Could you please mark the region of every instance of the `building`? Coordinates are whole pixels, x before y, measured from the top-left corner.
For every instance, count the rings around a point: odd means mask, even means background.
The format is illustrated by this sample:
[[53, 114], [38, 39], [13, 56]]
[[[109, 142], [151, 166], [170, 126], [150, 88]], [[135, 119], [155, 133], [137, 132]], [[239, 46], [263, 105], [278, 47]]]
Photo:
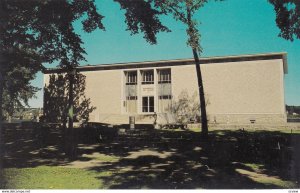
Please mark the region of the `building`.
[[[115, 123], [128, 123], [128, 117], [133, 114], [136, 118], [137, 122], [150, 122], [154, 120], [149, 118], [155, 113], [160, 114], [169, 114], [169, 109], [180, 97], [183, 93], [187, 93], [191, 97], [194, 93], [198, 95], [196, 70], [193, 59], [180, 59], [176, 60], [169, 60], [125, 63], [81, 66], [76, 69], [86, 76], [86, 96], [90, 98], [92, 103], [97, 109], [90, 114], [90, 121], [94, 122]], [[243, 124], [252, 122], [264, 124], [267, 123], [286, 123], [286, 115], [284, 91], [284, 74], [287, 74], [287, 53], [269, 53], [267, 54], [245, 55], [201, 58], [201, 67], [205, 94], [207, 102], [207, 111], [209, 122], [212, 123]], [[49, 69], [45, 71], [44, 80], [46, 85], [49, 81], [49, 75], [55, 73], [61, 73], [62, 69]]]

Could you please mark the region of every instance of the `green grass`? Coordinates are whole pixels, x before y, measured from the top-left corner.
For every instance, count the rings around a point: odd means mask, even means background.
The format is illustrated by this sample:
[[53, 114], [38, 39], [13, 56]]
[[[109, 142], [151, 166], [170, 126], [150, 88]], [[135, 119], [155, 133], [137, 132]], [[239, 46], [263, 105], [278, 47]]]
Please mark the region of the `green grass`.
[[257, 173], [259, 172], [254, 172], [242, 169], [236, 169], [237, 172], [245, 176], [246, 176], [252, 180], [259, 183], [271, 186], [275, 186], [281, 188], [297, 188], [297, 186], [294, 182], [290, 181], [287, 181], [283, 180], [276, 176], [269, 176], [265, 174]]
[[[219, 187], [230, 187], [228, 181], [237, 182], [237, 184], [232, 183], [232, 187], [242, 187], [244, 183], [250, 187], [299, 188], [296, 183], [284, 177], [285, 169], [276, 173], [267, 170], [267, 163], [272, 163], [274, 170], [278, 169], [277, 162], [270, 162], [278, 157], [264, 156], [276, 152], [277, 142], [279, 140], [283, 150], [291, 146], [289, 142], [291, 129], [257, 129], [253, 128], [244, 128], [248, 134], [245, 138], [239, 129], [217, 129], [209, 128], [212, 145], [208, 146], [204, 143], [192, 143], [187, 146], [188, 150], [185, 150], [185, 143], [180, 144], [181, 136], [189, 137], [200, 133], [187, 132], [186, 135], [182, 135], [182, 129], [169, 129], [161, 135], [162, 141], [151, 141], [152, 137], [144, 139], [149, 141], [146, 148], [153, 143], [160, 149], [168, 151], [173, 147], [178, 152], [179, 156], [176, 155], [171, 159], [177, 160], [182, 158], [185, 163], [191, 162], [198, 163], [199, 157], [199, 153], [205, 152], [205, 147], [212, 148], [204, 154], [203, 163], [206, 163], [206, 159], [213, 161], [212, 168], [218, 173], [203, 173], [202, 168], [196, 169], [186, 163], [180, 166], [176, 163], [169, 163], [167, 159], [161, 159], [158, 163], [167, 164], [171, 164], [165, 169], [174, 168], [183, 168], [181, 176], [185, 176], [185, 171], [195, 184], [199, 183], [199, 187], [214, 188], [214, 186], [219, 184]], [[19, 189], [99, 189], [119, 187], [128, 185], [142, 179], [145, 184], [138, 184], [142, 187], [155, 187], [152, 182], [159, 182], [164, 180], [164, 175], [169, 176], [168, 172], [144, 172], [143, 170], [149, 166], [147, 164], [153, 161], [151, 157], [144, 160], [138, 158], [131, 160], [125, 160], [117, 156], [119, 152], [119, 148], [127, 146], [130, 141], [122, 141], [121, 139], [116, 147], [109, 143], [106, 145], [112, 145], [110, 154], [99, 145], [92, 147], [87, 144], [82, 144], [80, 148], [83, 153], [80, 158], [76, 161], [80, 162], [78, 168], [75, 163], [72, 168], [68, 167], [42, 166], [31, 168], [8, 168], [4, 169], [4, 179], [6, 182], [5, 186], [0, 186], [0, 188]], [[105, 170], [100, 172], [80, 168], [84, 163], [100, 166], [104, 165]], [[137, 142], [133, 149], [122, 149], [129, 154], [138, 146], [143, 151], [143, 146], [139, 146], [141, 143]], [[182, 178], [176, 177], [170, 178], [173, 184], [182, 182]], [[198, 180], [199, 176], [211, 183], [207, 185]], [[162, 138], [176, 139], [176, 143], [166, 141]], [[119, 170], [119, 165], [130, 168], [127, 170]], [[243, 165], [231, 167], [233, 161]], [[201, 128], [192, 128], [191, 131], [200, 132]], [[293, 134], [300, 133], [300, 129], [293, 129]], [[130, 170], [133, 165], [137, 169], [134, 171]], [[199, 147], [198, 151], [188, 151]], [[166, 187], [172, 187], [174, 186], [166, 183]], [[106, 178], [107, 182], [103, 182], [102, 178]], [[233, 153], [240, 150], [240, 154]], [[244, 179], [240, 185], [240, 178]], [[259, 159], [250, 159], [257, 156]], [[151, 164], [148, 169], [152, 171]], [[265, 130], [269, 132], [258, 132]], [[283, 158], [288, 159], [289, 155]], [[29, 152], [27, 155], [32, 156]], [[231, 166], [227, 168], [223, 166]]]
[[71, 168], [67, 168], [51, 166], [42, 166], [34, 168], [10, 168], [4, 169], [3, 176], [6, 183], [2, 188], [13, 189], [99, 189], [104, 188], [103, 182], [98, 177], [109, 176], [113, 173], [109, 172], [102, 172], [88, 171], [83, 169]]
[[248, 163], [244, 163], [244, 165], [249, 167], [253, 170], [257, 172], [260, 172], [262, 167], [264, 166], [261, 164]]
[[[264, 130], [272, 132], [277, 132], [289, 134], [291, 133], [291, 128], [272, 128], [266, 129], [262, 128], [258, 128], [252, 127], [254, 128], [245, 128], [245, 131], [250, 132], [262, 131]], [[226, 129], [212, 128], [208, 128], [209, 133], [210, 132], [214, 131], [212, 132], [223, 135], [221, 134], [225, 131], [224, 130], [236, 131], [239, 129]], [[201, 132], [201, 128], [200, 128], [194, 127], [196, 128], [190, 128], [187, 130], [191, 131], [196, 132]], [[294, 129], [296, 128], [292, 129], [292, 133], [295, 134], [300, 134], [300, 129]]]
[[247, 176], [254, 181], [267, 185], [273, 185], [282, 188], [297, 188], [297, 186], [294, 182], [290, 181], [283, 180], [281, 179], [277, 176], [269, 176], [265, 174], [262, 173], [264, 172], [260, 169], [264, 167], [263, 166], [262, 164], [246, 163], [243, 165], [250, 167], [253, 171], [253, 172], [245, 170], [239, 169], [236, 171]]
[[83, 154], [83, 156], [81, 157], [89, 158], [93, 160], [96, 160], [104, 162], [115, 162], [119, 160], [120, 158], [116, 156], [108, 155], [97, 153], [93, 154]]

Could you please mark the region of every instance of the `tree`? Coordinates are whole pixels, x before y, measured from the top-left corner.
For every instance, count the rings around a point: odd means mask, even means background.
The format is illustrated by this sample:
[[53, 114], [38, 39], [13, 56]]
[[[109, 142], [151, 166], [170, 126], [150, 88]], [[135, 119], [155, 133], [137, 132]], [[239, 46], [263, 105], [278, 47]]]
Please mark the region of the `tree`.
[[[2, 63], [1, 61], [1, 73], [4, 81], [0, 83], [6, 93], [4, 104], [0, 103], [1, 107], [7, 110], [11, 113], [15, 104], [22, 105], [23, 102], [27, 103], [28, 99], [38, 90], [30, 85], [30, 80], [34, 79], [37, 72], [43, 69], [42, 63], [47, 62], [51, 63], [56, 60], [60, 61], [60, 65], [69, 64], [76, 65], [79, 61], [84, 59], [83, 54], [85, 53], [79, 36], [73, 31], [72, 22], [80, 18], [85, 14], [89, 15], [83, 22], [84, 29], [89, 32], [97, 28], [104, 29], [101, 22], [102, 16], [97, 13], [92, 1], [81, 1], [79, 0], [71, 2], [59, 0], [57, 1], [26, 1], [10, 0], [12, 1], [1, 0], [1, 37], [0, 42]], [[3, 96], [3, 90], [1, 89], [1, 96]]]
[[[179, 123], [184, 124], [185, 124], [191, 121], [197, 122], [200, 121], [200, 105], [198, 95], [196, 91], [190, 96], [187, 90], [183, 90], [179, 95], [177, 100], [173, 100], [172, 102], [172, 106], [170, 106], [169, 110], [176, 115], [176, 119]], [[206, 107], [210, 102], [207, 96], [206, 99], [206, 103], [205, 101]]]
[[200, 45], [200, 35], [199, 31], [197, 27], [198, 22], [193, 19], [194, 14], [208, 1], [206, 0], [155, 0], [155, 6], [161, 9], [163, 13], [168, 13], [172, 14], [175, 19], [182, 22], [187, 27], [186, 32], [188, 37], [187, 41], [187, 45], [192, 48], [193, 57], [194, 57], [197, 76], [200, 105], [202, 129], [202, 134], [205, 138], [208, 134], [208, 126], [206, 110], [204, 89], [201, 70], [200, 65], [199, 55], [201, 55], [202, 49]]
[[[97, 28], [104, 30], [102, 22], [103, 16], [98, 13], [93, 0], [61, 0], [33, 1], [1, 0], [1, 37], [0, 41], [2, 62], [1, 63], [1, 72], [4, 80], [6, 80], [10, 71], [16, 68], [20, 68], [25, 66], [32, 76], [27, 80], [32, 80], [35, 73], [44, 68], [41, 63], [59, 61], [61, 67], [71, 72], [73, 68], [79, 65], [79, 62], [85, 60], [84, 56], [85, 52], [83, 46], [80, 36], [74, 31], [73, 24], [74, 20], [82, 20], [83, 28], [85, 32], [91, 32]], [[151, 43], [156, 43], [156, 39], [155, 35], [160, 31], [167, 31], [168, 29], [159, 22], [158, 17], [160, 13], [154, 10], [149, 2], [143, 1], [134, 1], [114, 0], [121, 5], [121, 9], [126, 10], [126, 21], [128, 25], [128, 29], [134, 34], [141, 32], [145, 34], [144, 36], [147, 41]], [[32, 90], [31, 94], [27, 98], [13, 97], [9, 97], [18, 100], [26, 101], [37, 90]], [[29, 85], [30, 81], [26, 81], [24, 87]], [[15, 61], [16, 55], [21, 60]], [[18, 90], [12, 95], [19, 95]], [[70, 75], [70, 81], [72, 84], [72, 76]], [[26, 63], [24, 58], [29, 58]], [[69, 100], [72, 101], [72, 96]]]
[[197, 117], [201, 116], [200, 115], [200, 106], [196, 91], [192, 96], [191, 95], [190, 97], [186, 89], [180, 93], [180, 94], [177, 101], [173, 101], [171, 108], [171, 112], [175, 114], [178, 122], [182, 124], [185, 124], [189, 122], [192, 117], [196, 122]]
[[126, 21], [128, 27], [127, 30], [131, 31], [131, 35], [136, 34], [140, 32], [144, 32], [144, 39], [151, 44], [155, 44], [157, 43], [156, 34], [160, 32], [170, 32], [170, 30], [165, 26], [161, 23], [158, 17], [159, 15], [164, 14], [155, 9], [152, 5], [152, 0], [114, 0], [114, 1], [119, 3], [122, 9], [126, 10], [125, 16], [126, 18], [125, 23]]
[[3, 103], [2, 108], [3, 106], [3, 112], [5, 116], [6, 114], [6, 118], [13, 115], [16, 109], [20, 109], [25, 107], [23, 106], [29, 106], [28, 103], [28, 99], [34, 97], [34, 95], [39, 89], [35, 87], [30, 85], [30, 81], [34, 78], [35, 78], [35, 71], [32, 69], [27, 68], [23, 66], [19, 66], [15, 68], [14, 68], [7, 72], [4, 86]]
[[[37, 90], [29, 84], [34, 77], [35, 73], [44, 69], [42, 63], [51, 63], [55, 61], [59, 61], [59, 66], [68, 72], [69, 82], [69, 92], [68, 103], [69, 109], [72, 109], [74, 99], [72, 94], [74, 78], [75, 73], [71, 73], [80, 62], [85, 60], [84, 56], [85, 52], [81, 38], [75, 31], [73, 26], [73, 22], [81, 19], [84, 31], [91, 32], [96, 29], [105, 29], [102, 23], [103, 16], [97, 12], [94, 0], [37, 0], [31, 1], [9, 0], [0, 0], [0, 108], [0, 143], [2, 142], [1, 135], [1, 126], [3, 114], [2, 111], [4, 107], [13, 112], [13, 104], [17, 103], [23, 105]], [[135, 1], [115, 0], [126, 12], [126, 21], [128, 25], [128, 29], [134, 34], [141, 32], [145, 34], [145, 39], [151, 43], [156, 43], [156, 34], [161, 31], [167, 31], [166, 27], [162, 25], [158, 19], [159, 12], [152, 9], [150, 1]], [[73, 118], [72, 113], [70, 113], [70, 126], [72, 129]], [[7, 105], [3, 106], [3, 99], [8, 100]], [[14, 83], [21, 89], [9, 89], [15, 86]], [[5, 91], [10, 97], [3, 98]], [[15, 79], [15, 82], [10, 82], [11, 79]]]
[[298, 0], [269, 0], [269, 1], [274, 7], [274, 9], [276, 13], [276, 23], [277, 25], [281, 31], [279, 34], [279, 36], [287, 40], [293, 41], [295, 38], [300, 39], [300, 1]]
[[[67, 94], [69, 90], [68, 86], [70, 85], [68, 81], [69, 81], [67, 76], [62, 74], [52, 74], [49, 78], [49, 82], [44, 88], [44, 117], [43, 119], [47, 122], [61, 122], [65, 124], [67, 120], [66, 121], [66, 116], [68, 112], [66, 105], [68, 97]], [[89, 114], [97, 108], [91, 106], [91, 100], [85, 96], [85, 89], [86, 85], [85, 80], [85, 76], [79, 73], [74, 76], [74, 87], [73, 91], [74, 101], [73, 103], [74, 107], [75, 120], [84, 123], [88, 122], [89, 118]]]
[[64, 127], [63, 142], [65, 150], [70, 159], [75, 159], [77, 154], [77, 137], [76, 132], [73, 131], [73, 128], [67, 128], [66, 125], [67, 121], [67, 117], [69, 112], [68, 100], [69, 91], [72, 91], [73, 100], [72, 105], [75, 116], [74, 117], [75, 121], [80, 121], [78, 122], [84, 123], [88, 122], [89, 118], [89, 114], [96, 108], [92, 106], [90, 99], [85, 96], [85, 76], [79, 73], [75, 73], [73, 81], [74, 81], [74, 88], [70, 90], [69, 86], [72, 85], [69, 83], [70, 79], [67, 74], [54, 74], [50, 75], [49, 79], [49, 83], [44, 87], [44, 112], [43, 121], [55, 123], [63, 123]]
[[[43, 69], [42, 63], [46, 62], [51, 63], [55, 61], [59, 61], [62, 68], [68, 68], [79, 65], [79, 61], [84, 60], [84, 56], [85, 52], [82, 46], [82, 42], [79, 35], [75, 33], [73, 26], [74, 21], [80, 19], [85, 15], [88, 16], [82, 20], [83, 27], [86, 32], [91, 32], [97, 28], [104, 29], [102, 22], [103, 17], [97, 12], [93, 0], [80, 0], [68, 1], [64, 0], [32, 1], [6, 0], [1, 0], [0, 3], [1, 10], [0, 51], [2, 58], [0, 72], [2, 76], [2, 82], [0, 82], [0, 105], [1, 109], [0, 118], [2, 118], [2, 107], [13, 109], [12, 104], [18, 103], [21, 104], [34, 94], [35, 90], [30, 84], [30, 80], [34, 78], [35, 73]], [[8, 106], [3, 106], [2, 99], [9, 99]], [[22, 75], [27, 74], [27, 76], [16, 76], [15, 70]], [[10, 89], [17, 85], [21, 86], [18, 89]], [[9, 97], [3, 98], [5, 90]], [[17, 81], [11, 82], [12, 79]]]

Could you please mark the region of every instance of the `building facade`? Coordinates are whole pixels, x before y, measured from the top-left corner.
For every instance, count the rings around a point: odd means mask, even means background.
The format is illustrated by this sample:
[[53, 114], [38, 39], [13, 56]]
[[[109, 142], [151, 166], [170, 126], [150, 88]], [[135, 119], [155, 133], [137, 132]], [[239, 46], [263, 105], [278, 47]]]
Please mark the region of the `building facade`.
[[[197, 78], [195, 64], [193, 59], [180, 59], [176, 60], [155, 61], [128, 63], [100, 65], [91, 65], [78, 67], [77, 70], [86, 76], [86, 88], [85, 93], [87, 97], [91, 99], [91, 104], [97, 108], [90, 115], [90, 121], [94, 122], [113, 123], [128, 123], [128, 116], [136, 116], [137, 122], [150, 122], [154, 120], [146, 119], [154, 114], [172, 114], [171, 109], [172, 105], [180, 100], [181, 95], [195, 96], [193, 100], [198, 100]], [[287, 66], [286, 53], [272, 53], [268, 54], [245, 55], [220, 57], [200, 58], [201, 65], [208, 118], [210, 123], [221, 123], [240, 124], [254, 122], [263, 124], [268, 123], [282, 123], [286, 122], [286, 116], [284, 92], [284, 75], [287, 74]], [[45, 71], [44, 80], [46, 85], [49, 83], [49, 74], [62, 73], [62, 69], [49, 69]]]

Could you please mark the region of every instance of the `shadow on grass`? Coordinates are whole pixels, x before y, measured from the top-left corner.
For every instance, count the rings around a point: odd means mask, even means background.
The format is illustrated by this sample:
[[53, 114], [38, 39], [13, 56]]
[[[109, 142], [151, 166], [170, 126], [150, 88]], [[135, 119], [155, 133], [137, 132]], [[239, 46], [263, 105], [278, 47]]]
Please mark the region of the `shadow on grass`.
[[[292, 144], [300, 140], [299, 136], [295, 134], [293, 135], [267, 131], [251, 132], [231, 131], [211, 132], [208, 139], [201, 139], [201, 135], [197, 133], [185, 131], [178, 132], [166, 131], [157, 131], [140, 139], [135, 137], [127, 138], [125, 143], [109, 145], [111, 150], [117, 149], [120, 151], [112, 151], [115, 155], [123, 157], [117, 162], [106, 166], [102, 166], [91, 168], [92, 170], [101, 171], [111, 168], [117, 168], [115, 173], [111, 176], [101, 178], [109, 188], [203, 188], [279, 188], [290, 187], [286, 181], [299, 181], [299, 158], [295, 157], [300, 148], [299, 143]], [[98, 149], [101, 152], [106, 153], [105, 150]], [[300, 187], [294, 183], [293, 187]], [[163, 156], [168, 151], [169, 155]], [[122, 148], [122, 154], [119, 153]]]
[[64, 160], [64, 154], [61, 148], [62, 144], [62, 130], [59, 125], [42, 125], [37, 123], [31, 122], [21, 124], [8, 124], [4, 125], [3, 132], [4, 149], [3, 156], [3, 168], [14, 167], [18, 168], [27, 167], [34, 167], [42, 165], [56, 165], [57, 162]]
[[[300, 135], [284, 133], [273, 131], [260, 131], [250, 132], [239, 130], [229, 130], [211, 131], [208, 138], [202, 139], [200, 133], [188, 131], [156, 130], [141, 124], [135, 131], [119, 133], [123, 129], [129, 126], [123, 125], [113, 127], [105, 124], [99, 124], [81, 128], [75, 129], [76, 137], [75, 143], [79, 145], [77, 149], [76, 161], [88, 162], [94, 159], [93, 157], [86, 157], [82, 156], [97, 153], [120, 158], [114, 161], [105, 161], [100, 164], [92, 165], [85, 169], [99, 172], [110, 171], [112, 175], [99, 177], [106, 188], [116, 189], [125, 188], [148, 188], [152, 189], [163, 188], [173, 189], [216, 188], [299, 188], [300, 172], [300, 154]], [[34, 128], [32, 129], [20, 128], [6, 129], [5, 135], [5, 148], [4, 167], [34, 167], [42, 165], [59, 166], [68, 165], [71, 161], [64, 155], [65, 139], [61, 128], [52, 126]]]

